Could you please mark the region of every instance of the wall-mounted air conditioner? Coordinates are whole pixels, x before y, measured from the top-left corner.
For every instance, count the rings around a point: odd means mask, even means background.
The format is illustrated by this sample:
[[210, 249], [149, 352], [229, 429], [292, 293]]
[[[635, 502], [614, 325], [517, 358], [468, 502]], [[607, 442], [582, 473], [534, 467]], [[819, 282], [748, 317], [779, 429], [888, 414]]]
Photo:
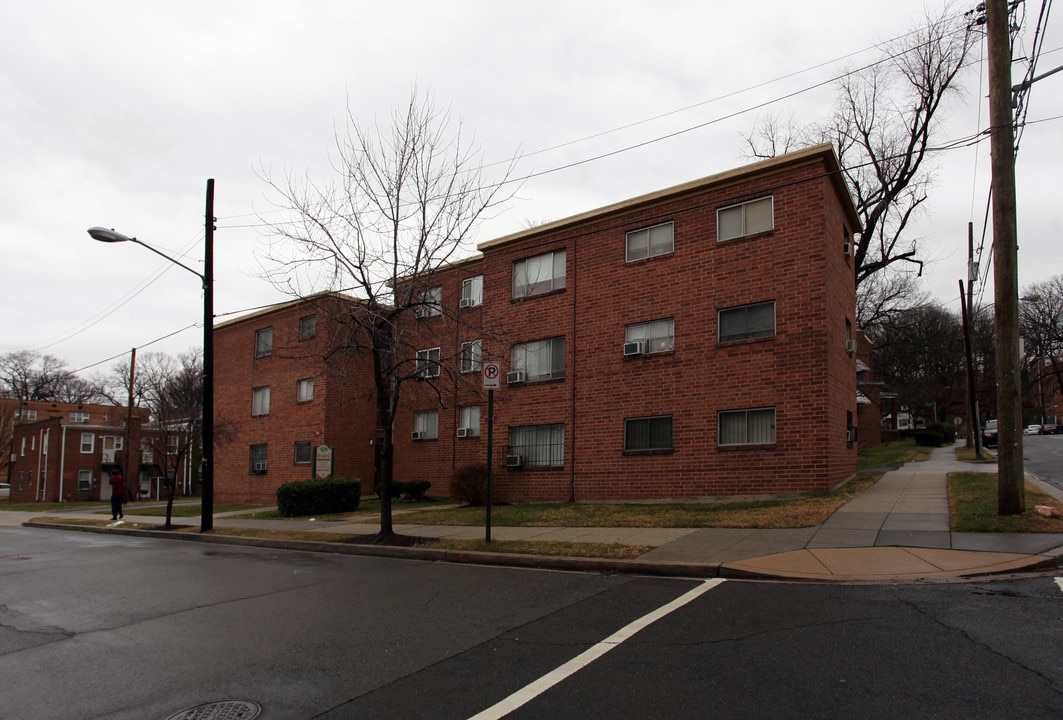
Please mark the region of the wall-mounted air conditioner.
[[521, 455], [507, 455], [505, 461], [506, 467], [517, 468], [522, 467], [523, 463], [523, 459]]
[[507, 373], [507, 384], [516, 384], [523, 383], [525, 379], [525, 375], [523, 371], [515, 371]]
[[422, 439], [423, 433], [418, 431], [415, 431], [411, 433], [411, 439], [415, 441]]
[[463, 309], [468, 308], [475, 306], [475, 301], [471, 298], [461, 298], [459, 302], [459, 308]]
[[857, 352], [857, 341], [851, 339], [846, 341], [846, 351], [851, 354]]
[[846, 442], [848, 443], [857, 442], [857, 427], [849, 427], [846, 432]]
[[843, 244], [843, 255], [846, 257], [851, 257], [853, 248], [852, 247], [852, 243], [847, 242]]
[[421, 307], [415, 308], [415, 318], [424, 318], [428, 316], [429, 312], [427, 308]]
[[623, 354], [626, 356], [633, 356], [640, 355], [643, 351], [643, 346], [641, 342], [628, 342], [623, 344]]
[[469, 428], [459, 427], [456, 434], [458, 438], [466, 438], [469, 434]]

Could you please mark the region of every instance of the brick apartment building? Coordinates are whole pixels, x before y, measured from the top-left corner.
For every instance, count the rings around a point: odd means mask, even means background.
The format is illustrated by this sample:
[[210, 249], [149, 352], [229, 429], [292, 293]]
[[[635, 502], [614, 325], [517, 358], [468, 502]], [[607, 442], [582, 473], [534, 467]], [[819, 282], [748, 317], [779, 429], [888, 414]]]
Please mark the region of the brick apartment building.
[[273, 307], [214, 326], [215, 445], [214, 466], [215, 500], [219, 503], [275, 503], [277, 487], [286, 482], [311, 479], [322, 447], [333, 450], [332, 475], [362, 479], [363, 492], [373, 492], [376, 426], [372, 394], [373, 386], [371, 370], [364, 356], [341, 349], [350, 332], [350, 316], [361, 308], [359, 301], [339, 294], [324, 293]]
[[454, 467], [486, 459], [487, 408], [480, 375], [481, 361], [500, 360], [508, 382], [495, 392], [495, 495], [501, 501], [580, 501], [827, 492], [848, 480], [856, 470], [857, 384], [854, 269], [851, 237], [861, 227], [831, 146], [821, 145], [635, 198], [481, 244], [479, 256], [440, 271], [424, 291], [439, 307], [426, 309], [406, 332], [425, 379], [403, 385], [403, 405], [395, 426], [395, 480], [431, 480], [434, 492], [443, 492]]
[[[13, 432], [9, 472], [12, 502], [47, 502], [110, 499], [110, 487], [107, 482], [113, 470], [131, 468], [142, 469], [139, 445], [141, 439], [139, 428], [149, 417], [145, 410], [134, 408], [133, 421], [127, 433], [128, 408], [102, 405], [22, 401], [15, 403], [17, 417]], [[132, 456], [127, 455], [126, 448], [132, 448]]]

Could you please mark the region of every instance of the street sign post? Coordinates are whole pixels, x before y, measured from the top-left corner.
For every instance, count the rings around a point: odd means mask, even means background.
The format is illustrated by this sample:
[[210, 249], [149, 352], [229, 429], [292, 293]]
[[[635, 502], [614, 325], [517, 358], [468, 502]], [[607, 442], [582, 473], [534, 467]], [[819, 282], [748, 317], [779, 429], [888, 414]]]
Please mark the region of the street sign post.
[[501, 361], [486, 361], [482, 365], [483, 388], [488, 391], [488, 420], [486, 498], [485, 527], [485, 542], [491, 543], [491, 526], [493, 454], [494, 390], [501, 388]]

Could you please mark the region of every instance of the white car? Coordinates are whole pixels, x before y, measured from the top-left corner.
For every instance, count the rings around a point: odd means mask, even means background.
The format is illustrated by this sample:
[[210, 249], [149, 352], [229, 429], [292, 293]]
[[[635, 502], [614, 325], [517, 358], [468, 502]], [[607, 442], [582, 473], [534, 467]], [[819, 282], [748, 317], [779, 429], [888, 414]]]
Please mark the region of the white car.
[[0, 500], [8, 500], [10, 497], [10, 484], [6, 483], [0, 483]]
[[1029, 425], [1023, 430], [1023, 434], [1028, 436], [1031, 435], [1036, 435], [1040, 434], [1041, 429], [1041, 425]]

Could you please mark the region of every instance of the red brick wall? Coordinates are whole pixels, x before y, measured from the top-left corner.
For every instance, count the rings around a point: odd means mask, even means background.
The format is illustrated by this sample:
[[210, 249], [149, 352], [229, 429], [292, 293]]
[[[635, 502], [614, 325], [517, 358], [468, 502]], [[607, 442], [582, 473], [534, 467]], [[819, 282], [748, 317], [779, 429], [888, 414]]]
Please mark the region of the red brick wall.
[[[566, 379], [504, 387], [496, 393], [495, 438], [496, 496], [501, 500], [591, 500], [825, 492], [849, 478], [856, 469], [856, 448], [844, 440], [848, 411], [856, 418], [856, 362], [846, 350], [846, 320], [855, 325], [854, 270], [842, 251], [846, 228], [855, 230], [819, 158], [764, 174], [738, 175], [720, 183], [648, 200], [509, 243], [487, 244], [484, 260], [440, 273], [445, 316], [422, 319], [411, 329], [422, 343], [438, 341], [455, 369], [461, 340], [476, 337], [477, 324], [482, 328], [484, 359], [500, 359], [509, 370], [511, 344], [559, 336], [566, 338]], [[403, 411], [396, 422], [396, 480], [429, 479], [439, 491], [456, 465], [486, 458], [486, 403], [481, 392], [456, 390], [450, 374], [404, 389]], [[509, 470], [501, 467], [511, 425], [565, 424], [565, 462], [562, 468]], [[561, 247], [567, 252], [566, 289], [514, 303], [511, 298], [512, 262]], [[775, 407], [778, 433], [774, 445], [717, 448], [717, 411]], [[722, 344], [717, 342], [717, 310], [769, 300], [776, 303], [776, 336]], [[716, 241], [716, 209], [767, 195], [774, 197], [774, 230], [721, 244]], [[624, 454], [624, 418], [673, 415], [674, 451], [650, 455]], [[674, 317], [675, 351], [627, 358], [622, 355], [625, 324]], [[675, 250], [669, 255], [625, 263], [625, 232], [667, 221], [675, 223]], [[484, 428], [480, 439], [455, 439], [454, 407], [480, 397]], [[443, 397], [438, 441], [410, 441], [414, 411], [434, 406]], [[473, 311], [456, 309], [463, 277], [484, 274], [484, 306]]]

